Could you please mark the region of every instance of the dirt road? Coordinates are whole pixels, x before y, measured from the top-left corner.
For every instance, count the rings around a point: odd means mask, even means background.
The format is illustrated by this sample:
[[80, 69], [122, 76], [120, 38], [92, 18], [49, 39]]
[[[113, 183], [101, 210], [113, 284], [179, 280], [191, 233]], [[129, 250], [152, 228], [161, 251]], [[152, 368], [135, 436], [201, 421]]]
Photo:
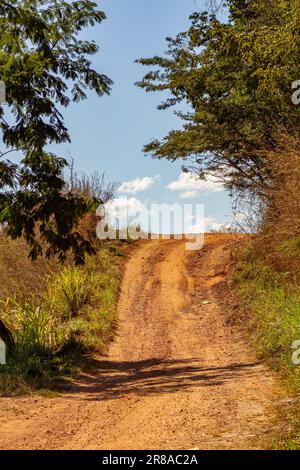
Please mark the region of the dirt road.
[[224, 282], [228, 262], [227, 241], [219, 237], [208, 236], [204, 251], [198, 252], [186, 252], [184, 242], [172, 240], [144, 242], [128, 262], [119, 303], [119, 333], [108, 357], [98, 359], [96, 370], [90, 375], [83, 376], [66, 394], [51, 399], [37, 396], [0, 400], [0, 449], [218, 449], [263, 448], [273, 432], [277, 433], [275, 416], [276, 404], [281, 397], [281, 393], [272, 375], [264, 365], [257, 363], [238, 327], [230, 325], [215, 289]]

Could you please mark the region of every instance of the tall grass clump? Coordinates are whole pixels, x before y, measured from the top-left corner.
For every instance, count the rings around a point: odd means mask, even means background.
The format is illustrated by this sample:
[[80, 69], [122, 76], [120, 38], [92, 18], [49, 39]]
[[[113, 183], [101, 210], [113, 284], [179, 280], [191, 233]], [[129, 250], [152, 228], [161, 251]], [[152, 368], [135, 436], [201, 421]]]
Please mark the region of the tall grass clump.
[[19, 392], [26, 391], [36, 388], [48, 387], [54, 384], [58, 385], [60, 376], [62, 371], [67, 372], [67, 361], [61, 361], [55, 355], [63, 339], [57, 326], [57, 322], [52, 318], [51, 313], [42, 305], [35, 305], [32, 303], [19, 304], [15, 299], [8, 299], [1, 302], [1, 318], [12, 333], [14, 344], [14, 349], [9, 352], [7, 365], [0, 367], [0, 394], [6, 394], [18, 390]]
[[83, 269], [79, 269], [73, 266], [63, 268], [63, 271], [57, 276], [48, 276], [47, 289], [44, 300], [51, 310], [61, 317], [67, 320], [71, 320], [79, 315], [82, 310], [91, 300], [94, 294], [101, 282], [101, 276], [99, 273], [89, 272]]
[[117, 281], [110, 272], [101, 273], [93, 270], [89, 264], [86, 268], [68, 267], [61, 272], [59, 276], [49, 277], [47, 282], [48, 287], [44, 299], [44, 303], [51, 312], [51, 317], [59, 319], [59, 328], [64, 334], [65, 340], [63, 346], [76, 343], [83, 351], [90, 352], [100, 350], [113, 338], [116, 324], [115, 315], [118, 285]]

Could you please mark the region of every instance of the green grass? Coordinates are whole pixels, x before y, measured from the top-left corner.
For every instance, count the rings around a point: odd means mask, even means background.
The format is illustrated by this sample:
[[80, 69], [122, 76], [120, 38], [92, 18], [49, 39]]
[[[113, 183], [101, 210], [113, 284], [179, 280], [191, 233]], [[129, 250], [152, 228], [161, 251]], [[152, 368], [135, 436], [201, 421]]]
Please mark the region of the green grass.
[[28, 246], [24, 239], [12, 240], [2, 232], [0, 235], [0, 298], [3, 299], [10, 297], [16, 298], [19, 302], [24, 302], [33, 297], [38, 297], [44, 293], [46, 276], [52, 272], [59, 272], [61, 269], [61, 264], [55, 258], [47, 259], [41, 257], [33, 262], [28, 258]]
[[300, 426], [298, 421], [296, 424], [295, 422], [295, 429], [299, 429], [296, 432], [296, 430], [291, 433], [286, 437], [281, 438], [276, 441], [273, 446], [273, 450], [300, 450]]
[[90, 356], [94, 352], [104, 353], [114, 337], [116, 326], [116, 309], [122, 270], [120, 254], [123, 250], [122, 246], [114, 247], [108, 245], [99, 249], [96, 256], [88, 257], [85, 267], [66, 266], [60, 270], [46, 275], [41, 293], [35, 297], [28, 296], [28, 300], [22, 301], [10, 297], [0, 303], [0, 317], [12, 332], [15, 343], [15, 349], [8, 357], [7, 365], [0, 367], [0, 395], [29, 392], [33, 390], [43, 390], [58, 389], [64, 386], [68, 380], [89, 363]]
[[298, 287], [287, 280], [287, 273], [278, 273], [272, 267], [265, 265], [262, 260], [248, 253], [237, 265], [233, 278], [233, 284], [238, 294], [254, 314], [251, 318], [250, 324], [254, 330], [254, 341], [258, 355], [263, 359], [267, 359], [272, 366], [281, 373], [288, 383], [298, 390], [300, 389], [300, 367], [292, 364], [293, 342], [300, 339], [300, 293]]
[[[232, 277], [232, 284], [244, 305], [244, 310], [248, 313], [245, 317], [257, 352], [258, 357], [267, 361], [270, 366], [279, 373], [281, 379], [290, 392], [300, 392], [300, 365], [293, 365], [292, 356], [295, 351], [293, 347], [294, 341], [300, 340], [300, 289], [288, 270], [279, 271], [267, 263], [266, 257], [260, 256], [251, 248], [240, 255]], [[284, 411], [287, 415], [293, 431], [287, 436], [280, 437], [274, 445], [274, 449], [300, 449], [300, 405], [288, 405]], [[280, 256], [288, 258], [291, 256], [291, 250], [295, 243], [285, 244]], [[286, 266], [283, 259], [280, 259], [280, 265]], [[300, 358], [300, 351], [297, 357]]]
[[300, 237], [295, 237], [282, 244], [279, 248], [279, 251], [284, 255], [289, 258], [299, 257], [300, 255]]

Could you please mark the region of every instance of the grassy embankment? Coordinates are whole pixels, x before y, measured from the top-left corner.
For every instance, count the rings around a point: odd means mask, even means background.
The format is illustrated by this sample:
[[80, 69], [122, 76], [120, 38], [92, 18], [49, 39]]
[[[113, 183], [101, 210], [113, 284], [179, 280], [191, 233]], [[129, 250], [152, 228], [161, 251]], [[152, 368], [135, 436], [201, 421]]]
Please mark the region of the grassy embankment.
[[[233, 284], [240, 298], [245, 304], [250, 315], [245, 316], [251, 329], [258, 355], [267, 361], [280, 375], [286, 386], [292, 391], [299, 393], [300, 389], [300, 229], [300, 149], [298, 139], [285, 133], [282, 137], [282, 144], [274, 151], [268, 151], [265, 155], [271, 170], [271, 176], [268, 189], [264, 188], [264, 196], [261, 201], [262, 205], [258, 207], [261, 218], [256, 235], [237, 254], [235, 271], [233, 275]], [[300, 448], [300, 406], [295, 397], [295, 404], [285, 409], [285, 414], [289, 415], [291, 426], [294, 430], [292, 436], [278, 443], [278, 447], [291, 448]]]
[[[300, 343], [296, 343], [300, 338], [300, 295], [299, 274], [300, 238], [294, 238], [277, 246], [273, 245], [271, 250], [266, 249], [262, 251], [261, 241], [258, 237], [239, 250], [232, 279], [232, 283], [247, 312], [245, 316], [259, 358], [267, 361], [273, 369], [277, 371], [285, 385], [292, 392], [300, 392]], [[297, 400], [284, 411], [289, 417], [292, 430], [291, 436], [281, 438], [275, 445], [276, 448], [295, 449], [300, 449], [300, 406]], [[272, 256], [268, 256], [272, 251]]]
[[2, 234], [0, 240], [0, 286], [1, 304], [0, 317], [13, 333], [15, 344], [15, 351], [9, 355], [7, 366], [0, 366], [0, 395], [29, 392], [35, 390], [56, 388], [64, 385], [66, 381], [82, 368], [87, 366], [92, 352], [105, 352], [109, 343], [113, 339], [116, 328], [116, 308], [121, 278], [122, 269], [129, 244], [118, 242], [108, 242], [99, 247], [96, 255], [88, 258], [85, 267], [75, 267], [70, 264], [62, 266], [54, 260], [49, 261], [42, 258], [32, 263], [28, 258], [26, 245], [21, 241], [12, 241]]

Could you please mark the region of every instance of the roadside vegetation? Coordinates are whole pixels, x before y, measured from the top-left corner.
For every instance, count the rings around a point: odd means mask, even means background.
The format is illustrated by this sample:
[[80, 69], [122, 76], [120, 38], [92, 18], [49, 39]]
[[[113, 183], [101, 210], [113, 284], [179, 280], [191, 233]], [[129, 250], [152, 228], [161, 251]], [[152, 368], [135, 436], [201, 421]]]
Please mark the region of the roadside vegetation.
[[[292, 364], [292, 353], [300, 350], [299, 345], [293, 349], [294, 342], [300, 340], [300, 286], [289, 279], [289, 272], [279, 271], [270, 263], [263, 254], [257, 254], [255, 247], [257, 239], [247, 244], [247, 249], [240, 249], [239, 258], [236, 262], [235, 271], [232, 278], [234, 286], [245, 307], [251, 312], [247, 315], [248, 325], [253, 335], [255, 345], [259, 357], [267, 360], [273, 368], [277, 370], [285, 380], [287, 385], [299, 391], [300, 387], [300, 371], [299, 364]], [[288, 264], [288, 259], [285, 259], [286, 263]]]
[[[277, 371], [285, 384], [290, 390], [299, 393], [300, 389], [300, 196], [300, 151], [298, 139], [284, 134], [281, 145], [275, 151], [267, 153], [273, 173], [273, 185], [266, 193], [265, 199], [260, 201], [259, 213], [261, 217], [258, 223], [256, 235], [240, 247], [235, 254], [235, 265], [232, 280], [238, 295], [248, 312], [247, 318], [257, 352], [260, 358], [267, 360], [271, 367]], [[281, 439], [275, 447], [289, 449], [300, 449], [300, 405], [296, 399], [291, 408], [287, 411], [294, 431], [290, 437]]]
[[261, 219], [258, 224], [257, 234], [240, 249], [236, 258], [236, 266], [233, 278], [235, 287], [240, 295], [255, 313], [255, 340], [258, 352], [260, 356], [267, 359], [296, 390], [300, 390], [300, 369], [299, 364], [293, 364], [292, 358], [294, 341], [300, 340], [300, 197], [300, 151], [298, 141], [286, 135], [282, 140], [282, 146], [267, 155], [273, 174], [273, 181], [272, 186], [266, 193], [265, 200], [260, 202]]
[[[116, 309], [123, 265], [129, 245], [124, 242], [114, 241], [98, 245], [96, 255], [88, 257], [84, 266], [76, 267], [70, 262], [63, 266], [59, 263], [48, 266], [44, 263], [39, 265], [34, 262], [27, 266], [27, 245], [18, 242], [18, 264], [23, 262], [27, 269], [15, 273], [16, 281], [21, 272], [19, 290], [11, 291], [10, 281], [3, 269], [0, 274], [2, 291], [10, 292], [10, 296], [2, 297], [0, 308], [0, 317], [13, 336], [14, 348], [9, 352], [7, 365], [0, 368], [0, 395], [27, 392], [44, 389], [58, 389], [65, 386], [68, 380], [83, 368], [88, 367], [93, 353], [105, 353], [109, 344], [113, 340], [117, 324]], [[2, 235], [0, 246], [7, 245], [8, 238]]]
[[[75, 372], [78, 362], [93, 351], [103, 351], [113, 336], [116, 323], [115, 312], [120, 275], [117, 259], [118, 247], [98, 243], [95, 232], [97, 207], [113, 197], [116, 183], [104, 187], [102, 174], [78, 177], [65, 159], [49, 151], [49, 144], [62, 144], [71, 141], [62, 112], [72, 102], [76, 103], [87, 98], [87, 91], [93, 92], [99, 97], [110, 93], [112, 82], [106, 75], [93, 68], [91, 59], [100, 49], [94, 40], [81, 39], [86, 30], [102, 23], [106, 18], [104, 12], [98, 9], [97, 3], [90, 0], [46, 0], [26, 1], [16, 0], [0, 3], [0, 79], [5, 85], [5, 103], [0, 102], [0, 127], [2, 143], [0, 151], [0, 226], [2, 230], [0, 240], [0, 336], [9, 349], [7, 365], [0, 368], [0, 394], [51, 386], [64, 376]], [[68, 170], [71, 177], [65, 177]]]
[[[237, 312], [238, 317], [241, 313], [245, 325], [248, 329], [258, 357], [266, 361], [272, 369], [276, 371], [289, 392], [299, 394], [300, 386], [300, 286], [291, 273], [291, 263], [300, 255], [293, 251], [289, 256], [284, 250], [286, 246], [298, 246], [300, 239], [295, 237], [287, 245], [284, 243], [276, 247], [271, 247], [274, 252], [272, 260], [269, 256], [268, 246], [264, 245], [264, 252], [257, 252], [257, 245], [262, 243], [262, 239], [258, 237], [249, 242], [244, 243], [235, 253], [235, 264], [232, 275], [232, 285], [239, 299], [241, 308]], [[296, 397], [286, 405], [284, 420], [289, 419], [291, 431], [289, 436], [280, 436], [274, 444], [275, 449], [300, 450], [300, 403]], [[280, 268], [274, 265], [275, 257], [280, 263]]]
[[96, 173], [90, 176], [85, 174], [80, 175], [74, 172], [73, 160], [65, 177], [64, 191], [82, 199], [91, 209], [79, 219], [76, 228], [79, 237], [91, 241], [93, 249], [91, 254], [85, 256], [84, 263], [77, 265], [71, 254], [63, 260], [58, 256], [40, 257], [33, 262], [28, 256], [28, 245], [23, 237], [12, 241], [4, 226], [0, 238], [0, 333], [6, 337], [7, 351], [7, 364], [0, 367], [0, 395], [25, 393], [37, 390], [59, 389], [67, 384], [68, 380], [81, 370], [89, 366], [94, 353], [106, 353], [109, 343], [113, 340], [117, 325], [116, 310], [123, 266], [130, 241], [100, 241], [96, 236], [96, 228], [97, 222], [96, 209], [100, 203], [105, 203], [113, 199], [118, 185], [114, 183], [105, 184], [104, 175]]

